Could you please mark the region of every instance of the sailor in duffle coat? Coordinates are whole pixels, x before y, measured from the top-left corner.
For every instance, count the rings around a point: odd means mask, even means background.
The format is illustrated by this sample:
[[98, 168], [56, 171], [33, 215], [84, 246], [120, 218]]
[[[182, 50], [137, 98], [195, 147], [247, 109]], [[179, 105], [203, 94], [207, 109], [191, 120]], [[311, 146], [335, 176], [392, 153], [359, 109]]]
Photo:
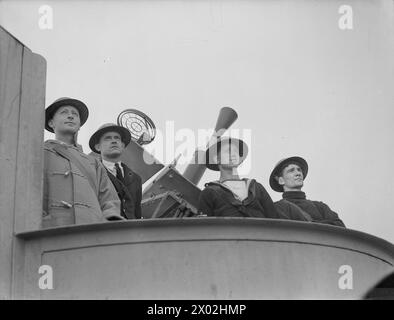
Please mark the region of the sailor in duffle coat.
[[103, 166], [98, 160], [83, 153], [81, 146], [77, 144], [77, 134], [80, 128], [86, 121], [88, 117], [88, 109], [84, 103], [78, 100], [69, 98], [60, 98], [47, 108], [45, 114], [45, 129], [55, 133], [56, 140], [47, 140], [44, 144], [44, 191], [42, 228], [76, 224], [81, 224], [102, 222], [110, 220], [123, 220], [120, 214], [120, 203], [115, 190]]

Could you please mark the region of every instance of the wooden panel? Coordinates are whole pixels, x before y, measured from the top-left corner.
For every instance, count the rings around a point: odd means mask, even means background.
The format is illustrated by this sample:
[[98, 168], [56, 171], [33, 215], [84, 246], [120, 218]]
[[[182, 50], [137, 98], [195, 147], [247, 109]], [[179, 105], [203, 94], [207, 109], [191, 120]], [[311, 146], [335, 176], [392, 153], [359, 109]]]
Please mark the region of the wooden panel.
[[38, 272], [39, 268], [42, 264], [42, 252], [41, 241], [36, 241], [28, 245], [24, 244], [24, 249], [21, 253], [24, 257], [23, 265], [24, 267], [23, 273], [18, 273], [17, 281], [14, 285], [13, 299], [40, 299], [41, 293], [38, 283], [40, 275]]
[[[23, 61], [21, 85], [21, 97], [19, 117], [19, 127], [17, 157], [16, 178], [16, 185], [15, 218], [14, 231], [19, 232], [29, 230], [35, 230], [41, 228], [42, 210], [43, 172], [43, 155], [44, 123], [46, 67], [46, 63], [45, 59], [38, 55], [33, 53], [25, 46], [23, 54]], [[23, 293], [23, 281], [25, 254], [23, 243], [15, 239], [13, 249], [13, 255], [12, 298], [17, 298]]]
[[36, 54], [32, 53], [29, 49], [25, 47], [23, 57], [22, 84], [19, 124], [18, 149], [17, 152], [17, 174], [16, 179], [17, 201], [15, 205], [15, 232], [21, 232], [27, 230], [34, 230], [40, 228], [41, 223], [42, 203], [43, 177], [43, 148], [45, 112], [45, 92], [46, 70], [46, 62], [44, 58]]
[[23, 292], [24, 257], [24, 242], [13, 237], [14, 233], [29, 230], [37, 230], [41, 225], [43, 172], [43, 149], [42, 151], [44, 121], [46, 62], [41, 56], [34, 54], [0, 26], [0, 178], [0, 212], [1, 216], [0, 233], [0, 299], [8, 299], [16, 296], [18, 292]]
[[14, 225], [14, 210], [16, 167], [19, 113], [21, 84], [23, 46], [8, 33], [0, 27], [0, 178], [0, 213], [1, 217], [0, 230], [0, 299], [6, 299], [10, 297], [11, 293], [12, 255], [12, 248]]

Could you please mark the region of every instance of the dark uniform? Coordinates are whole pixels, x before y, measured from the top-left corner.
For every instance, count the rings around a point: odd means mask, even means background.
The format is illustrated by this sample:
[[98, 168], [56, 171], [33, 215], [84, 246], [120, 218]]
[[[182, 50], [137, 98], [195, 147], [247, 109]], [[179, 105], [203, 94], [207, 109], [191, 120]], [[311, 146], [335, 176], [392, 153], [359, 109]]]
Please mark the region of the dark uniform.
[[199, 200], [199, 211], [209, 216], [230, 217], [249, 217], [262, 218], [285, 219], [286, 217], [279, 214], [276, 210], [273, 202], [270, 196], [264, 187], [253, 179], [248, 181], [248, 197], [242, 201], [236, 198], [231, 190], [224, 185], [218, 182], [210, 182], [205, 185], [205, 189], [201, 192]]
[[338, 214], [330, 209], [329, 206], [322, 202], [318, 201], [314, 201], [306, 199], [305, 193], [301, 191], [287, 191], [282, 194], [283, 199], [277, 202], [275, 202], [275, 206], [278, 212], [286, 216], [292, 220], [300, 215], [309, 216], [312, 222], [334, 225], [335, 226], [346, 227], [342, 221], [338, 216]]
[[305, 159], [297, 156], [286, 158], [281, 160], [277, 163], [270, 176], [269, 181], [271, 188], [275, 191], [284, 193], [282, 195], [283, 199], [275, 203], [275, 209], [283, 215], [287, 216], [288, 219], [293, 220], [299, 220], [300, 215], [304, 217], [309, 221], [319, 223], [328, 224], [336, 226], [345, 227], [344, 223], [339, 219], [338, 214], [331, 210], [325, 203], [318, 201], [307, 200], [305, 193], [301, 191], [284, 191], [283, 185], [279, 184], [278, 177], [281, 176], [282, 170], [287, 166], [291, 164], [296, 164], [301, 168], [304, 180], [307, 176], [308, 172], [308, 164]]
[[122, 163], [122, 167], [124, 172], [124, 176], [118, 174], [115, 177], [107, 168], [107, 173], [115, 188], [121, 201], [121, 215], [128, 219], [141, 219], [141, 210], [142, 188], [142, 180], [140, 176], [136, 173], [131, 170], [128, 166]]

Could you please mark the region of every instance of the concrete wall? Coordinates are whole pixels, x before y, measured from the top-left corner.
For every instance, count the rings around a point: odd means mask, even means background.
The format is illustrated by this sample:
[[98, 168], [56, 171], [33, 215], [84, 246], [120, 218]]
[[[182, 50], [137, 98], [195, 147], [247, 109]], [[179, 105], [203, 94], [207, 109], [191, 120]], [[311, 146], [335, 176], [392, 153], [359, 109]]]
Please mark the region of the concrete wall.
[[13, 292], [12, 279], [16, 269], [23, 267], [19, 262], [21, 251], [20, 242], [14, 237], [14, 233], [29, 230], [38, 229], [41, 223], [42, 201], [42, 174], [43, 156], [42, 149], [44, 117], [46, 68], [45, 58], [33, 53], [4, 29], [0, 26], [0, 299], [6, 299], [11, 297]]

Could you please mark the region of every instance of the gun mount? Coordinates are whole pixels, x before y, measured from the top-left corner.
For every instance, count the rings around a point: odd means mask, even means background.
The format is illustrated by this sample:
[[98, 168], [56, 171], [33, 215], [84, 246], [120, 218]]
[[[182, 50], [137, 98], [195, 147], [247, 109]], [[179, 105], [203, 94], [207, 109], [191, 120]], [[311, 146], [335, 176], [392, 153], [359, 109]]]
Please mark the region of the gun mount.
[[[203, 175], [206, 168], [204, 164], [205, 158], [205, 153], [201, 150], [196, 150], [195, 157], [188, 166], [182, 175], [175, 167], [176, 161], [166, 167], [156, 159], [147, 151], [141, 146], [143, 139], [144, 133], [150, 132], [150, 128], [155, 128], [152, 120], [146, 115], [140, 111], [133, 109], [129, 109], [123, 111], [118, 117], [118, 124], [128, 129], [132, 135], [133, 139], [126, 148], [122, 157], [122, 161], [126, 163], [130, 168], [142, 176], [144, 182], [160, 171], [159, 175], [146, 187], [143, 194], [142, 209], [142, 216], [144, 219], [168, 217], [197, 216], [198, 201], [201, 190], [196, 185]], [[236, 111], [228, 107], [224, 107], [220, 110], [211, 141], [216, 139], [222, 135], [234, 122], [238, 117]], [[151, 142], [154, 137], [154, 133], [149, 133]]]

